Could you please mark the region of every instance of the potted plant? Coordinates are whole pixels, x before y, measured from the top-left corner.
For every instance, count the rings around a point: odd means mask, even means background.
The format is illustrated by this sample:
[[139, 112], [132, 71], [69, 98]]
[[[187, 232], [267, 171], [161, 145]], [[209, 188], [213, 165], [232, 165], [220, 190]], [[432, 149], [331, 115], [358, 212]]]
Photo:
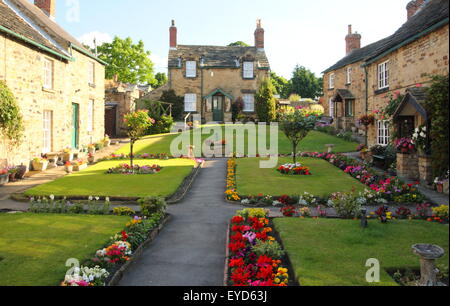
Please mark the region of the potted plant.
[[89, 153], [88, 156], [88, 161], [91, 165], [92, 164], [95, 162], [95, 156], [93, 154]]
[[2, 186], [9, 182], [9, 175], [8, 171], [9, 170], [4, 169], [0, 170], [0, 186]]
[[103, 139], [104, 147], [109, 147], [111, 144], [111, 140], [108, 135], [105, 135], [105, 138]]
[[21, 180], [23, 179], [27, 171], [27, 167], [23, 165], [21, 165], [17, 167], [16, 179]]
[[74, 155], [71, 149], [68, 148], [63, 151], [63, 162], [68, 162], [69, 160], [69, 162], [73, 160], [74, 156]]
[[442, 180], [439, 179], [441, 178], [436, 178], [434, 182], [437, 190], [437, 192], [442, 193], [443, 193], [444, 189], [444, 184]]
[[37, 171], [44, 171], [47, 169], [49, 162], [47, 159], [39, 157], [32, 159], [32, 165], [34, 170]]
[[413, 142], [410, 138], [400, 138], [402, 139], [397, 139], [395, 142], [395, 146], [398, 152], [405, 154], [408, 154], [414, 151], [415, 150], [415, 146]]
[[10, 167], [8, 171], [9, 177], [9, 182], [15, 182], [16, 180], [16, 174], [18, 170], [17, 167], [11, 167], [11, 169]]
[[88, 153], [91, 154], [95, 154], [96, 152], [96, 145], [94, 144], [89, 144], [88, 147]]
[[69, 174], [73, 172], [73, 166], [71, 162], [69, 161], [68, 160], [65, 164], [65, 169], [66, 173], [68, 173]]
[[88, 167], [87, 166], [87, 165], [84, 160], [80, 159], [79, 159], [76, 161], [72, 162], [73, 167], [73, 171], [76, 172], [80, 171]]

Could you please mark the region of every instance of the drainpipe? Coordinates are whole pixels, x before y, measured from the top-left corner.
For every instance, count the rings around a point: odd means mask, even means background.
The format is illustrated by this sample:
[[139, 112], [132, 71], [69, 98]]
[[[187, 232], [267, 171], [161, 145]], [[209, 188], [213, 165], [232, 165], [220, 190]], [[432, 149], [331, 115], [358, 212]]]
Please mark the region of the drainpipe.
[[204, 100], [204, 80], [203, 67], [200, 68], [201, 74], [201, 118], [202, 122], [204, 119], [206, 122], [204, 115], [204, 104], [203, 106]]
[[[369, 83], [368, 76], [368, 70], [367, 66], [364, 66], [365, 76], [365, 110], [366, 115], [367, 117], [369, 108], [368, 103], [368, 94], [369, 86], [368, 81]], [[365, 133], [365, 145], [368, 146], [368, 128], [367, 126]]]

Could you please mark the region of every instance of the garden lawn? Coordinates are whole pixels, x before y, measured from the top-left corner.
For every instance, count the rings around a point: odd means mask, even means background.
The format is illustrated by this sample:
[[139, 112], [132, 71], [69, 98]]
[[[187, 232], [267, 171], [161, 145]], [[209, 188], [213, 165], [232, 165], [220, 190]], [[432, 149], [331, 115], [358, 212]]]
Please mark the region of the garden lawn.
[[40, 214], [0, 214], [0, 286], [58, 286], [69, 268], [64, 265], [69, 258], [77, 258], [81, 264], [107, 243], [110, 237], [124, 229], [130, 217], [79, 215], [41, 215]]
[[[299, 158], [297, 161], [310, 168], [312, 176], [286, 175], [279, 173], [276, 168], [268, 169], [259, 168], [260, 158], [243, 158], [237, 160], [236, 180], [237, 184], [237, 191], [239, 195], [247, 196], [260, 194], [276, 196], [289, 195], [300, 195], [307, 192], [316, 196], [326, 197], [336, 192], [342, 192], [351, 191], [353, 188], [357, 191], [364, 191], [366, 187], [358, 181], [338, 168], [324, 160], [311, 158]], [[287, 163], [293, 163], [292, 158], [279, 158], [278, 166]]]
[[[414, 270], [420, 270], [419, 256], [413, 254], [411, 246], [418, 243], [426, 243], [437, 244], [445, 249], [445, 256], [437, 262], [448, 266], [449, 227], [440, 224], [423, 221], [392, 221], [387, 224], [383, 224], [377, 220], [371, 220], [367, 229], [360, 228], [360, 222], [353, 220], [329, 219], [317, 219], [279, 218], [274, 221], [293, 266], [296, 276], [302, 286], [363, 286], [376, 285], [393, 286], [398, 285], [385, 270], [408, 268]], [[379, 259], [381, 267], [381, 282], [370, 284], [366, 282], [366, 274], [369, 269], [365, 267], [366, 261], [371, 258]]]
[[167, 197], [171, 195], [176, 191], [183, 181], [191, 172], [195, 165], [194, 161], [187, 159], [171, 159], [169, 160], [136, 160], [134, 164], [145, 165], [152, 165], [157, 164], [163, 167], [160, 173], [147, 175], [139, 175], [105, 174], [108, 169], [124, 163], [129, 163], [129, 161], [109, 161], [101, 162], [82, 171], [64, 177], [49, 183], [41, 185], [27, 191], [24, 195], [31, 196], [47, 196], [51, 195], [60, 196], [71, 196], [130, 197], [137, 197], [156, 196]]
[[[337, 137], [327, 134], [315, 131], [312, 131], [300, 144], [298, 150], [305, 152], [324, 152], [328, 149], [324, 146], [327, 144], [335, 144], [334, 152], [339, 153], [352, 152], [356, 151], [358, 144], [354, 142], [349, 142]], [[170, 146], [173, 140], [177, 138], [180, 134], [166, 134], [164, 135], [148, 136], [137, 142], [134, 149], [135, 154], [141, 154], [148, 153], [153, 154], [162, 153], [171, 154], [170, 150]], [[281, 130], [278, 134], [278, 138], [279, 154], [292, 154], [292, 145]], [[129, 146], [125, 146], [114, 153], [119, 154], [129, 154], [130, 150]], [[213, 132], [209, 131], [207, 127], [203, 127], [207, 134], [202, 136], [202, 141], [213, 135]], [[246, 134], [244, 139], [245, 147], [245, 154], [248, 154], [247, 146], [249, 134]], [[268, 131], [267, 134], [267, 144], [270, 145], [270, 136]], [[187, 155], [188, 153], [186, 148], [179, 148], [183, 150], [183, 154]], [[258, 133], [251, 133], [249, 137], [257, 137]], [[216, 142], [226, 137], [223, 131], [223, 138], [215, 139]], [[236, 152], [236, 141], [235, 139], [234, 149]], [[219, 126], [223, 130], [224, 132], [224, 126]]]

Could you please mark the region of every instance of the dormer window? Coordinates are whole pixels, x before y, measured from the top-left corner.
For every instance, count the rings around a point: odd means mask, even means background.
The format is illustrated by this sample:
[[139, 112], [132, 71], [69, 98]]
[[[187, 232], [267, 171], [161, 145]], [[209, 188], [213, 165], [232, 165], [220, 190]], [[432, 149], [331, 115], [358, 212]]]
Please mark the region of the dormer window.
[[253, 79], [254, 77], [254, 63], [249, 61], [244, 61], [243, 66], [243, 75], [244, 79]]
[[196, 73], [197, 72], [196, 65], [196, 61], [187, 61], [186, 64], [186, 77], [189, 78], [195, 78], [197, 76]]

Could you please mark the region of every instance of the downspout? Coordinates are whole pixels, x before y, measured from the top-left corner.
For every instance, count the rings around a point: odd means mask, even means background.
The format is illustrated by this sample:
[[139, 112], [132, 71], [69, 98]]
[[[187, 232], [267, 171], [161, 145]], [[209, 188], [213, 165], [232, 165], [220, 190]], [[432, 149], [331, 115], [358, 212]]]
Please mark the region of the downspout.
[[[369, 89], [368, 70], [367, 66], [364, 66], [365, 76], [365, 111], [366, 117], [368, 114], [369, 107], [368, 104], [368, 91]], [[368, 145], [368, 128], [367, 126], [365, 133], [365, 142], [366, 148]]]
[[202, 122], [204, 119], [206, 122], [206, 118], [204, 116], [204, 104], [203, 106], [204, 100], [204, 80], [203, 67], [200, 68], [201, 74], [201, 118]]

